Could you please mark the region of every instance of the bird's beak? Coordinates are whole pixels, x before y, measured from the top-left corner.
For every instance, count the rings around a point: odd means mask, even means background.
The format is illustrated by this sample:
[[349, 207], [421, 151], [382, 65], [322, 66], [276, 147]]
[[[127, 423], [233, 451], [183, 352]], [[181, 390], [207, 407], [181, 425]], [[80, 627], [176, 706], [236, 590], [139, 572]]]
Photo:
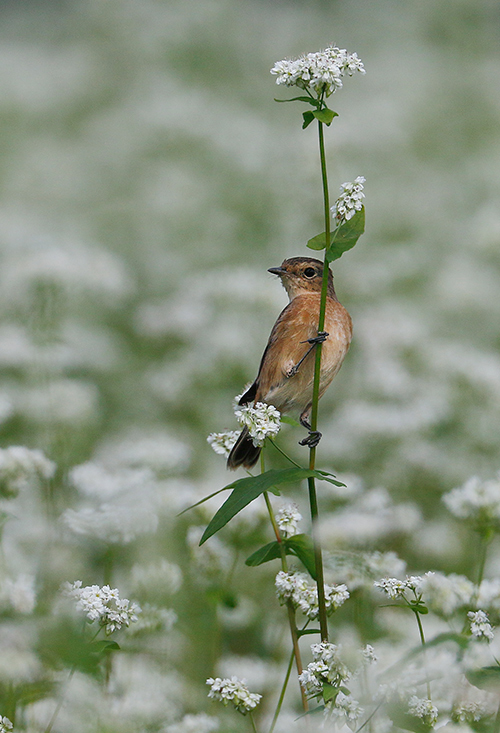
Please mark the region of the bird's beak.
[[269, 272], [276, 275], [280, 276], [286, 273], [286, 270], [281, 267], [272, 267], [274, 268], [269, 268], [268, 271]]

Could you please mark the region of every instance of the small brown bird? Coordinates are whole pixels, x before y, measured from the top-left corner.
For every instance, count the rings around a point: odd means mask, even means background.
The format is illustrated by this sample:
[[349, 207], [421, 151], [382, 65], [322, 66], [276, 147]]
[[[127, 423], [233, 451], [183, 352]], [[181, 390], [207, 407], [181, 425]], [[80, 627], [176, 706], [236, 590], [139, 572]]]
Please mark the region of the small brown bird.
[[[338, 371], [348, 350], [352, 335], [352, 321], [347, 311], [339, 302], [335, 293], [332, 274], [329, 269], [324, 332], [318, 334], [318, 326], [323, 269], [323, 263], [317, 259], [306, 257], [294, 257], [283, 261], [280, 267], [270, 268], [269, 272], [278, 275], [291, 300], [279, 316], [272, 330], [261, 361], [257, 378], [239, 400], [239, 405], [262, 402], [275, 406], [280, 412], [298, 414], [302, 425], [310, 431], [308, 437], [301, 441], [302, 445], [316, 446], [321, 436], [318, 431], [311, 431], [309, 420], [312, 403], [315, 357], [315, 345], [322, 343], [319, 396], [322, 396]], [[251, 468], [258, 459], [261, 448], [254, 445], [246, 426], [231, 451], [227, 463], [228, 469], [235, 469], [240, 466]]]

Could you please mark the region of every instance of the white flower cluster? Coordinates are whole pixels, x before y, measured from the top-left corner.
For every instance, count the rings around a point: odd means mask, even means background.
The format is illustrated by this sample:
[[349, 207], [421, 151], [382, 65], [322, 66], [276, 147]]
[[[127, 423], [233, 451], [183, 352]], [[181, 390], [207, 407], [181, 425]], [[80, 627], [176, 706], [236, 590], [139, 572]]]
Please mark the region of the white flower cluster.
[[280, 531], [285, 538], [295, 536], [298, 532], [298, 522], [302, 519], [302, 515], [299, 513], [297, 505], [294, 502], [281, 507], [276, 517], [276, 520]]
[[363, 200], [365, 196], [363, 189], [363, 185], [366, 179], [362, 176], [358, 176], [353, 182], [348, 182], [341, 184], [341, 194], [330, 210], [333, 216], [340, 225], [352, 218], [356, 212], [361, 210], [363, 205]]
[[[319, 612], [317, 587], [309, 583], [309, 577], [304, 573], [288, 573], [284, 571], [279, 571], [276, 577], [275, 584], [280, 605], [290, 600], [295, 608], [299, 608], [302, 613], [312, 620], [318, 618]], [[324, 584], [326, 612], [330, 615], [350, 597], [346, 585], [332, 585]]]
[[342, 660], [340, 656], [341, 647], [329, 642], [322, 642], [311, 645], [311, 649], [313, 660], [299, 676], [300, 683], [307, 695], [314, 696], [320, 695], [323, 690], [323, 685], [325, 682], [335, 687], [338, 687], [351, 678], [351, 672]]
[[486, 638], [490, 641], [493, 640], [494, 636], [493, 630], [488, 618], [488, 615], [482, 609], [477, 611], [470, 611], [467, 615], [470, 621], [470, 628], [472, 635], [478, 638]]
[[406, 592], [409, 590], [416, 592], [420, 590], [420, 587], [423, 580], [422, 576], [407, 576], [405, 580], [403, 581], [396, 578], [383, 578], [379, 581], [374, 581], [374, 586], [382, 590], [393, 600], [404, 597]]
[[205, 683], [211, 686], [208, 697], [219, 701], [227, 706], [230, 701], [238, 711], [244, 714], [254, 709], [260, 702], [262, 695], [249, 692], [248, 688], [244, 680], [240, 680], [234, 676], [230, 679], [226, 678], [209, 678]]
[[219, 721], [215, 718], [202, 713], [198, 714], [186, 714], [181, 721], [167, 726], [164, 731], [164, 733], [211, 733], [219, 729]]
[[424, 698], [418, 698], [415, 694], [409, 699], [408, 709], [409, 713], [423, 720], [424, 723], [430, 727], [436, 723], [438, 716], [438, 710], [431, 700]]
[[106, 633], [110, 634], [124, 625], [129, 626], [131, 622], [137, 621], [137, 614], [141, 613], [141, 608], [135, 602], [131, 602], [127, 599], [120, 599], [118, 589], [112, 589], [107, 585], [102, 587], [95, 585], [82, 587], [82, 581], [76, 581], [72, 583], [65, 583], [63, 587], [64, 595], [77, 601], [76, 606], [77, 611], [84, 611], [88, 619], [92, 622], [96, 620], [105, 628]]
[[364, 711], [357, 700], [350, 695], [346, 695], [341, 689], [337, 695], [334, 702], [329, 702], [325, 707], [325, 715], [332, 719], [341, 720], [349, 727], [353, 730], [357, 727], [357, 722]]
[[13, 725], [11, 721], [5, 716], [0, 716], [0, 733], [10, 733], [13, 729]]
[[23, 446], [12, 446], [4, 449], [0, 449], [0, 492], [9, 495], [16, 495], [20, 489], [24, 486], [31, 480], [48, 480], [54, 475], [56, 467], [55, 463], [46, 458], [42, 451], [29, 449]]
[[224, 432], [214, 432], [208, 435], [207, 441], [214, 451], [214, 452], [227, 458], [239, 435], [239, 431], [226, 431]]
[[425, 599], [426, 603], [433, 612], [444, 617], [449, 617], [459, 609], [464, 607], [470, 604], [475, 591], [475, 586], [468, 578], [462, 575], [454, 574], [445, 575], [444, 573], [430, 571], [425, 574], [419, 589]]
[[451, 715], [452, 721], [456, 723], [471, 723], [479, 721], [486, 713], [486, 709], [482, 703], [473, 701], [463, 703], [454, 708]]
[[443, 500], [450, 512], [459, 518], [483, 522], [499, 521], [500, 517], [500, 471], [494, 479], [482, 482], [477, 476], [472, 477], [461, 487], [456, 488], [443, 496]]
[[273, 406], [258, 401], [254, 406], [245, 405], [234, 412], [240, 424], [247, 427], [253, 442], [256, 447], [261, 447], [264, 443], [266, 437], [275, 437], [278, 433], [280, 429], [280, 412]]
[[331, 46], [323, 51], [307, 54], [293, 60], [287, 59], [277, 62], [271, 70], [271, 74], [276, 76], [277, 85], [296, 86], [303, 89], [311, 89], [319, 95], [325, 92], [327, 97], [338, 89], [342, 88], [342, 79], [345, 74], [352, 76], [357, 70], [364, 75], [365, 71], [363, 64], [356, 53], [348, 54], [346, 50]]

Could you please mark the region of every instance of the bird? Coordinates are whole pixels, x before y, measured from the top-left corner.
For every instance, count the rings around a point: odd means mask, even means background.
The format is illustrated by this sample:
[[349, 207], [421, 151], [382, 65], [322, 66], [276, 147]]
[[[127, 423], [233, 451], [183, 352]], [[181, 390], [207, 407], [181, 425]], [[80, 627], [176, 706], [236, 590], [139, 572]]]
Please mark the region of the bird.
[[[262, 357], [256, 379], [240, 398], [238, 405], [256, 404], [260, 402], [272, 405], [282, 413], [299, 415], [300, 422], [310, 433], [300, 444], [315, 447], [321, 438], [321, 432], [312, 429], [309, 422], [312, 403], [316, 345], [322, 342], [319, 394], [321, 398], [339, 369], [349, 348], [352, 336], [352, 321], [348, 312], [339, 302], [335, 292], [332, 273], [328, 267], [328, 279], [324, 331], [318, 333], [318, 326], [324, 262], [310, 257], [292, 257], [283, 261], [281, 266], [269, 268], [269, 272], [278, 276], [289, 297], [289, 302], [277, 318]], [[227, 459], [227, 467], [232, 470], [239, 467], [250, 468], [257, 462], [262, 448], [255, 446], [246, 426], [234, 444]]]

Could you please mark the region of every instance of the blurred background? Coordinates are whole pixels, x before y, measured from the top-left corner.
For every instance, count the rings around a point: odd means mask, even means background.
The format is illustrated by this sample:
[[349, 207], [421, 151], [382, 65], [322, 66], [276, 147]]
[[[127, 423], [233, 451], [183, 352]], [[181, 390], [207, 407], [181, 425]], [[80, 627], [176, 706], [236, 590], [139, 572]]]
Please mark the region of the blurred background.
[[[322, 496], [331, 553], [352, 548], [398, 552], [411, 569], [470, 573], [474, 560], [467, 534], [448, 518], [439, 497], [474, 474], [491, 479], [499, 469], [500, 403], [500, 7], [496, 0], [380, 0], [374, 4], [356, 0], [53, 0], [2, 1], [0, 7], [0, 445], [39, 449], [58, 466], [54, 480], [4, 500], [4, 579], [29, 578], [37, 598], [28, 614], [6, 600], [2, 617], [17, 645], [10, 656], [28, 659], [12, 682], [12, 664], [0, 664], [2, 699], [12, 715], [12, 685], [46, 684], [65, 667], [60, 659], [52, 672], [37, 649], [62, 581], [118, 585], [128, 597], [172, 611], [170, 630], [132, 640], [117, 664], [113, 699], [96, 697], [93, 680], [76, 675], [54, 730], [182, 731], [182, 715], [209, 710], [203, 680], [212, 673], [235, 673], [273, 685], [287, 643], [271, 583], [276, 567], [245, 568], [243, 559], [270, 536], [260, 509], [249, 507], [248, 517], [196, 552], [196, 539], [217, 505], [177, 518], [177, 512], [232, 480], [205, 440], [209, 432], [236, 428], [231, 401], [254, 378], [272, 323], [288, 299], [267, 268], [304, 253], [307, 240], [322, 230], [321, 190], [315, 128], [301, 130], [301, 105], [278, 105], [272, 98], [289, 96], [268, 73], [275, 61], [336, 44], [360, 55], [368, 73], [346, 80], [329, 105], [340, 114], [326, 133], [332, 199], [344, 181], [365, 175], [367, 227], [356, 248], [333, 264], [337, 294], [354, 319], [354, 342], [342, 369], [321, 404], [319, 465], [344, 477], [358, 503], [341, 511], [383, 513], [383, 529], [341, 539], [333, 511], [346, 497]], [[42, 731], [54, 707], [54, 690], [41, 686], [35, 702], [18, 715], [18, 727]], [[296, 459], [305, 459], [298, 430], [286, 426], [281, 441]], [[367, 616], [356, 632], [367, 640], [384, 632]], [[101, 711], [92, 724], [83, 713], [83, 699]], [[307, 517], [302, 493], [289, 491]], [[274, 608], [262, 619], [262, 594]], [[345, 626], [355, 622], [343, 609]]]

